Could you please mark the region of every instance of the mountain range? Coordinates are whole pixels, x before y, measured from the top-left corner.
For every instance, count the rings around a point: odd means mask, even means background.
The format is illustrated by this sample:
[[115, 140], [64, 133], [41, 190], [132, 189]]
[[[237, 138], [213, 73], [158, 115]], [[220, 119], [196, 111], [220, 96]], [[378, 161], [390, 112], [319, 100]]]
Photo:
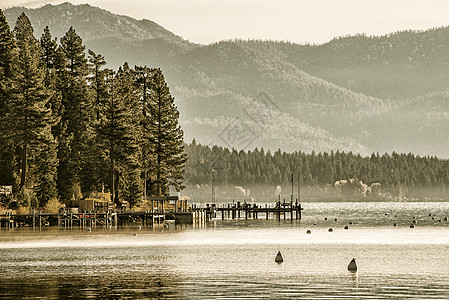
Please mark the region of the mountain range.
[[39, 39], [45, 26], [49, 26], [52, 36], [61, 38], [71, 25], [82, 38], [86, 48], [106, 56], [107, 67], [115, 69], [126, 61], [131, 65], [145, 65], [162, 69], [180, 112], [180, 122], [187, 142], [195, 138], [198, 143], [246, 149], [261, 148], [275, 150], [279, 148], [285, 151], [351, 151], [365, 155], [375, 152], [401, 152], [449, 158], [449, 142], [446, 135], [449, 130], [449, 27], [435, 28], [422, 31], [406, 31], [377, 36], [361, 35], [338, 37], [327, 43], [318, 45], [254, 40], [229, 40], [206, 45], [192, 43], [149, 20], [137, 20], [127, 16], [117, 15], [97, 7], [64, 3], [59, 5], [46, 5], [37, 9], [11, 8], [4, 11], [10, 26], [14, 27], [15, 20], [22, 11], [27, 14]]

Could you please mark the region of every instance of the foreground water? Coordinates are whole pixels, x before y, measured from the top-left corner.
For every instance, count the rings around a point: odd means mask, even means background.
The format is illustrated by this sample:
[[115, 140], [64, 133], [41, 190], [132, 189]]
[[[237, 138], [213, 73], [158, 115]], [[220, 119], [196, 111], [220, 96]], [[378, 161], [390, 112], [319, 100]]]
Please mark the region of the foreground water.
[[[449, 297], [449, 223], [444, 218], [449, 215], [449, 203], [306, 203], [302, 221], [248, 220], [215, 221], [204, 227], [186, 227], [161, 232], [159, 228], [136, 231], [134, 227], [109, 230], [98, 227], [92, 232], [47, 230], [34, 232], [28, 230], [0, 231], [0, 298], [56, 299], [61, 298], [125, 299], [148, 298], [173, 299], [256, 299], [265, 298], [336, 299], [443, 299]], [[348, 272], [346, 268], [353, 256], [358, 261], [359, 271], [355, 274]], [[284, 255], [284, 264], [275, 264], [274, 259], [278, 250]], [[414, 219], [417, 224], [415, 228], [409, 228]], [[309, 228], [313, 234], [305, 234]], [[334, 232], [327, 232], [331, 226]]]

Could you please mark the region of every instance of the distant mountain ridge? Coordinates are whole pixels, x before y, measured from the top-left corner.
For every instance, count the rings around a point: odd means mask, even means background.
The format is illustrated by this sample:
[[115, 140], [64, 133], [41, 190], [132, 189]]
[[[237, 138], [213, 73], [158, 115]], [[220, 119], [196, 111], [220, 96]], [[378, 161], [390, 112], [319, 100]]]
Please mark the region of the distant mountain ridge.
[[[200, 143], [250, 149], [256, 147], [274, 150], [280, 147], [283, 151], [351, 151], [363, 154], [374, 152], [396, 151], [449, 157], [449, 142], [443, 138], [449, 127], [449, 105], [446, 92], [449, 75], [449, 27], [438, 28], [420, 32], [400, 32], [379, 37], [369, 37], [362, 35], [338, 38], [321, 45], [301, 45], [290, 43], [263, 41], [224, 41], [208, 45], [200, 45], [189, 42], [149, 20], [136, 20], [130, 17], [116, 15], [94, 6], [65, 4], [46, 5], [38, 9], [11, 8], [4, 11], [11, 28], [22, 10], [29, 16], [38, 38], [47, 24], [53, 36], [62, 37], [70, 26], [74, 27], [88, 48], [104, 55], [109, 67], [114, 68], [124, 63], [159, 67], [163, 70], [181, 114], [180, 120], [185, 132], [186, 142], [194, 138]], [[266, 99], [260, 99], [260, 95], [265, 95]]]

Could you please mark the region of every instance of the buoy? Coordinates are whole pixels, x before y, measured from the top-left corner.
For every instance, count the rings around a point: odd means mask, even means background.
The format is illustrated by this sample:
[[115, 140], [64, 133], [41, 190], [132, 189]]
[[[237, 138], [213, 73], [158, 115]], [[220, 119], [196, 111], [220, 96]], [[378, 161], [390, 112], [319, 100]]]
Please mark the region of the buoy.
[[415, 228], [414, 224], [412, 224], [411, 223], [410, 228]]
[[333, 232], [333, 230], [334, 229], [330, 228], [329, 227], [328, 232]]
[[353, 272], [357, 272], [358, 266], [357, 268], [357, 264], [355, 258], [353, 258], [349, 264], [348, 267], [348, 271]]
[[335, 218], [334, 221], [337, 221], [339, 219]]
[[432, 221], [433, 220], [436, 218], [432, 217]]
[[137, 228], [137, 230], [141, 230], [142, 226], [141, 228], [141, 225], [138, 225]]
[[318, 224], [315, 223], [312, 225], [316, 226]]
[[324, 220], [327, 220], [327, 217], [325, 217]]
[[280, 251], [279, 251], [276, 256], [275, 261], [277, 263], [283, 263], [284, 260], [282, 255]]
[[430, 212], [429, 217], [432, 215]]
[[417, 224], [417, 221], [415, 220], [413, 220], [413, 224]]
[[350, 220], [349, 225], [352, 225], [354, 223], [351, 221]]
[[395, 223], [392, 225], [396, 227], [397, 225], [397, 223]]
[[347, 226], [345, 226], [344, 229], [347, 230], [350, 228]]
[[307, 234], [311, 234], [311, 230], [307, 230], [306, 233]]
[[133, 236], [137, 236], [137, 233], [134, 233]]
[[441, 218], [440, 220], [439, 218], [439, 222], [442, 222]]
[[444, 217], [444, 221], [448, 221], [448, 218], [446, 217]]
[[87, 230], [87, 232], [91, 232], [91, 228], [89, 227], [85, 230]]

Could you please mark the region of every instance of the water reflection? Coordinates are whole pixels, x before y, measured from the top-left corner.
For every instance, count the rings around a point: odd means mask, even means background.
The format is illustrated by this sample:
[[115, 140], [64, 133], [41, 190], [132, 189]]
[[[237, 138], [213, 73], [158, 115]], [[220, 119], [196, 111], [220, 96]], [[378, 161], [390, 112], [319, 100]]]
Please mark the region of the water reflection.
[[[38, 232], [21, 229], [0, 232], [0, 298], [13, 299], [19, 298], [74, 299], [86, 298], [105, 299], [175, 299], [280, 298], [323, 299], [331, 298], [396, 299], [443, 299], [449, 294], [449, 257], [446, 250], [449, 245], [449, 225], [445, 222], [436, 222], [430, 217], [449, 215], [449, 204], [359, 204], [313, 204], [305, 208], [303, 221], [251, 220], [217, 220], [209, 227], [180, 227], [175, 230], [161, 232], [157, 229], [128, 227], [112, 230], [97, 228], [91, 232], [48, 229]], [[358, 272], [350, 273], [346, 268], [353, 257], [357, 258]], [[284, 259], [283, 264], [276, 264], [273, 259], [280, 250]], [[416, 229], [409, 229], [405, 221], [414, 219], [418, 220]], [[395, 227], [388, 225], [393, 220], [401, 225]], [[326, 229], [331, 226], [335, 229], [331, 234]], [[346, 231], [342, 226], [353, 222]], [[311, 234], [306, 234], [306, 229], [312, 228]]]

